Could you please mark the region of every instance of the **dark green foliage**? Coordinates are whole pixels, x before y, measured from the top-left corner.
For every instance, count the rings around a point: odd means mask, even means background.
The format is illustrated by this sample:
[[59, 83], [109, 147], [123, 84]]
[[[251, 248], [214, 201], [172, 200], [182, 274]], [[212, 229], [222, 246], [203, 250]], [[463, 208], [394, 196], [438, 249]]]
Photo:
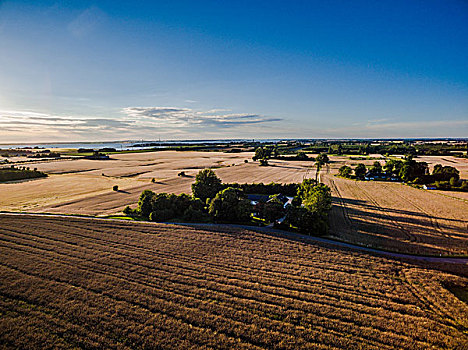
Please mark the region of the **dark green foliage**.
[[286, 223], [296, 228], [301, 232], [316, 235], [323, 235], [328, 233], [328, 214], [331, 208], [331, 192], [329, 187], [323, 184], [318, 184], [313, 180], [309, 179], [305, 179], [298, 188], [297, 195], [293, 203], [293, 205], [288, 208], [286, 218]]
[[47, 177], [47, 174], [44, 173], [36, 170], [30, 170], [25, 168], [21, 169], [15, 168], [13, 164], [10, 168], [4, 168], [0, 169], [0, 182], [2, 182], [20, 180], [36, 178]]
[[438, 164], [434, 166], [434, 168], [432, 173], [434, 181], [450, 181], [451, 178], [455, 178], [456, 182], [460, 179], [459, 172], [456, 168], [449, 166], [443, 166], [439, 164]]
[[295, 157], [299, 160], [307, 160], [309, 159], [306, 153], [304, 152], [298, 152], [297, 156]]
[[351, 177], [352, 170], [351, 167], [344, 165], [343, 166], [339, 168], [339, 175], [346, 178]]
[[160, 222], [164, 222], [175, 217], [174, 211], [171, 209], [162, 209], [160, 210], [154, 210], [154, 211], [150, 213], [149, 220], [151, 221]]
[[302, 204], [309, 210], [313, 212], [317, 213], [321, 215], [323, 214], [328, 215], [328, 213], [331, 208], [331, 192], [329, 187], [323, 184], [318, 184], [314, 186], [309, 186], [303, 193], [302, 200]]
[[390, 159], [392, 160], [387, 161], [383, 168], [388, 175], [392, 175], [399, 176], [401, 170], [404, 164], [404, 162], [400, 160], [396, 160]]
[[260, 213], [260, 217], [265, 219], [270, 222], [273, 222], [279, 219], [285, 215], [285, 211], [283, 202], [278, 199], [278, 195], [277, 195], [270, 196], [270, 200], [263, 204], [262, 212]]
[[327, 154], [326, 153], [322, 153], [318, 155], [315, 160], [317, 164], [323, 165], [327, 163], [329, 163], [329, 158]]
[[141, 216], [148, 219], [150, 214], [153, 210], [153, 204], [152, 202], [155, 195], [156, 194], [152, 191], [148, 190], [144, 190], [140, 196], [138, 204], [138, 211]]
[[376, 174], [381, 174], [383, 170], [382, 167], [382, 166], [379, 161], [375, 161], [370, 169], [370, 172], [375, 175]]
[[114, 185], [113, 187], [113, 191], [118, 191], [118, 185]]
[[134, 210], [129, 206], [127, 206], [123, 211], [124, 214], [128, 216], [131, 216], [135, 214], [135, 210]]
[[423, 162], [418, 162], [412, 159], [412, 157], [408, 157], [403, 163], [402, 167], [401, 167], [399, 175], [403, 181], [407, 182], [412, 181], [418, 178], [420, 179], [419, 183], [426, 183], [427, 176], [429, 172], [427, 163]]
[[260, 166], [268, 166], [269, 164], [268, 165], [268, 160], [265, 158], [261, 159], [260, 160]]
[[195, 182], [192, 186], [192, 192], [194, 197], [199, 198], [205, 203], [207, 199], [212, 198], [222, 189], [221, 181], [211, 169], [204, 169], [199, 172], [196, 176]]
[[[161, 193], [156, 194], [151, 191], [145, 190], [140, 197], [139, 206], [136, 212], [140, 214], [143, 217], [153, 221], [161, 222], [173, 219], [185, 219], [188, 217], [195, 221], [206, 221], [206, 215], [203, 203], [200, 199], [184, 194], [177, 195], [173, 194]], [[128, 206], [125, 210], [131, 213], [131, 210]]]
[[357, 164], [354, 170], [354, 175], [355, 173], [356, 178], [360, 179], [364, 178], [365, 175], [367, 171], [366, 166], [364, 164], [360, 163], [361, 164]]
[[209, 208], [209, 214], [215, 221], [228, 222], [244, 222], [250, 219], [250, 215], [252, 210], [252, 207], [249, 200], [245, 198], [243, 191], [230, 187], [219, 192], [211, 202]]
[[273, 183], [265, 184], [262, 183], [244, 184], [233, 183], [229, 184], [223, 184], [223, 188], [233, 187], [239, 189], [243, 190], [247, 194], [263, 194], [267, 195], [282, 194], [288, 196], [294, 196], [297, 194], [297, 190], [300, 185], [295, 183], [283, 184], [277, 183], [271, 182]]
[[265, 152], [263, 147], [259, 147], [255, 149], [255, 154], [252, 158], [254, 161], [259, 160], [265, 158]]
[[310, 211], [303, 207], [294, 207], [292, 206], [288, 208], [286, 218], [286, 222], [290, 225], [296, 228], [299, 232], [311, 235], [322, 235], [327, 234], [328, 230], [328, 224], [327, 219], [322, 216]]

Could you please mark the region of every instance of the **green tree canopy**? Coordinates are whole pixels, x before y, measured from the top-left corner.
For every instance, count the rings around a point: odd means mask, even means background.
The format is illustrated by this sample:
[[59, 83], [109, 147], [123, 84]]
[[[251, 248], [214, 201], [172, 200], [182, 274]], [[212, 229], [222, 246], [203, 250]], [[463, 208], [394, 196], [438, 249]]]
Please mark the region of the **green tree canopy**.
[[221, 190], [222, 186], [221, 181], [214, 172], [213, 170], [209, 169], [202, 170], [196, 175], [195, 182], [192, 186], [192, 192], [194, 197], [199, 198], [204, 202], [209, 198], [214, 198], [217, 193]]
[[355, 176], [360, 179], [364, 178], [365, 174], [366, 174], [367, 170], [366, 166], [364, 164], [360, 163], [361, 164], [357, 164], [354, 170]]
[[375, 161], [370, 169], [370, 172], [374, 174], [378, 174], [382, 173], [382, 166], [379, 161]]
[[339, 175], [343, 177], [350, 177], [352, 170], [349, 166], [343, 165], [343, 166], [339, 168]]
[[211, 201], [209, 208], [209, 213], [216, 221], [239, 222], [244, 222], [250, 219], [250, 215], [252, 210], [252, 207], [249, 200], [245, 198], [243, 191], [230, 187], [229, 187], [217, 193], [215, 197]]
[[316, 158], [316, 163], [322, 165], [329, 163], [329, 158], [327, 154], [325, 153], [320, 153]]
[[144, 190], [141, 194], [138, 203], [138, 211], [140, 215], [148, 219], [153, 209], [152, 203], [153, 197], [154, 199], [155, 194], [153, 191], [149, 190]]

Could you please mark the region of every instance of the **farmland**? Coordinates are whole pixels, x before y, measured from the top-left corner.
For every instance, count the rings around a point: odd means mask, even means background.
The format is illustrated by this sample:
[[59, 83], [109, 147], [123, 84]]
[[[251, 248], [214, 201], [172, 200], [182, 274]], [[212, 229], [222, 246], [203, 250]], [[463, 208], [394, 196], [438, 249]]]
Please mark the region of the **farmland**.
[[468, 203], [450, 192], [434, 191], [425, 191], [396, 183], [372, 181], [357, 181], [335, 177], [337, 170], [345, 162], [342, 157], [336, 157], [334, 162], [324, 170], [321, 176], [323, 182], [330, 186], [335, 199], [330, 221], [331, 229], [331, 235], [341, 240], [399, 252], [435, 255], [468, 255]]
[[320, 348], [410, 349], [439, 348], [460, 349], [468, 346], [467, 327], [467, 305], [452, 294], [446, 286], [467, 286], [465, 278], [405, 263], [328, 246], [238, 229], [227, 230], [74, 218], [13, 216], [0, 215], [0, 298], [1, 326], [0, 341], [6, 348], [76, 348], [174, 348], [277, 349]]
[[[47, 173], [47, 178], [17, 183], [0, 184], [0, 210], [92, 215], [105, 216], [121, 212], [125, 206], [135, 204], [143, 190], [148, 189], [157, 192], [190, 193], [195, 174], [202, 168], [211, 166], [224, 183], [239, 182], [280, 182], [284, 183], [301, 182], [303, 178], [315, 178], [315, 170], [312, 161], [269, 160], [270, 166], [260, 167], [250, 159], [254, 153], [189, 152], [163, 151], [157, 152], [112, 155], [110, 160], [103, 161], [83, 159], [33, 163], [29, 165]], [[322, 170], [320, 179], [331, 187], [334, 203], [330, 219], [331, 236], [340, 240], [407, 253], [439, 255], [468, 255], [468, 203], [466, 199], [466, 192], [426, 191], [396, 183], [355, 181], [336, 177], [339, 167], [345, 164], [353, 166], [361, 162], [369, 166], [377, 159], [385, 159], [380, 155], [371, 155], [358, 160], [343, 156], [331, 156], [331, 164]], [[425, 156], [417, 159], [428, 162], [432, 166], [438, 163], [456, 165], [462, 178], [467, 178], [468, 160], [446, 156]], [[119, 185], [119, 191], [112, 191], [112, 185]], [[177, 176], [183, 170], [186, 176]]]
[[[166, 151], [145, 153], [112, 155], [111, 160], [102, 161], [81, 159], [33, 163], [29, 165], [49, 174], [48, 179], [12, 184], [0, 184], [0, 210], [15, 210], [58, 213], [96, 215], [108, 215], [121, 211], [126, 205], [136, 202], [141, 192], [145, 189], [161, 192], [175, 193], [190, 192], [190, 187], [197, 172], [201, 169], [208, 167], [214, 168], [218, 176], [225, 182], [281, 182], [288, 183], [301, 181], [312, 162], [271, 161], [272, 167], [260, 168], [251, 161], [252, 153], [233, 154], [218, 152], [186, 152]], [[120, 192], [116, 193], [111, 189], [114, 184], [119, 186]], [[176, 176], [182, 171], [186, 173], [185, 177]], [[247, 159], [250, 163], [243, 163]], [[150, 182], [153, 177], [155, 182]]]

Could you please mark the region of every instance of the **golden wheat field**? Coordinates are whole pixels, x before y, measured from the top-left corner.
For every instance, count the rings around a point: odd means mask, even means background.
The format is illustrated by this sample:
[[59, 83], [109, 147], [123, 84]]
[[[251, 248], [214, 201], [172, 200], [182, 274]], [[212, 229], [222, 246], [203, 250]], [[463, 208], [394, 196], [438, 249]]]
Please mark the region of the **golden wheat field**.
[[[301, 182], [303, 178], [315, 178], [315, 168], [312, 161], [296, 161], [270, 160], [270, 166], [260, 168], [257, 162], [251, 162], [252, 153], [188, 152], [166, 151], [113, 155], [111, 160], [103, 161], [81, 159], [34, 163], [30, 165], [48, 173], [50, 177], [29, 181], [0, 184], [0, 210], [93, 215], [103, 216], [117, 214], [127, 205], [135, 205], [142, 191], [148, 189], [158, 192], [179, 193], [190, 193], [195, 174], [202, 168], [211, 167], [224, 182], [280, 182], [284, 183]], [[355, 160], [342, 156], [331, 156], [331, 164], [320, 172], [320, 179], [331, 187], [334, 203], [330, 219], [331, 235], [340, 240], [403, 252], [437, 255], [451, 255], [468, 254], [468, 202], [462, 198], [465, 193], [457, 192], [420, 190], [396, 183], [355, 181], [336, 177], [339, 167], [344, 164], [352, 165], [361, 162], [371, 165], [375, 160]], [[440, 162], [442, 158], [464, 165], [468, 161], [453, 157], [430, 157], [432, 164]], [[119, 191], [112, 191], [112, 185], [119, 185]], [[187, 176], [177, 176], [183, 170]], [[370, 158], [382, 158], [379, 154]], [[461, 170], [465, 167], [457, 165]]]
[[[112, 159], [107, 161], [82, 159], [32, 163], [27, 166], [49, 173], [49, 177], [32, 181], [4, 184], [0, 184], [0, 210], [6, 210], [96, 215], [108, 215], [117, 213], [129, 204], [135, 203], [143, 189], [150, 189], [158, 192], [179, 193], [190, 193], [194, 178], [200, 169], [211, 167], [224, 182], [301, 182], [304, 176], [313, 176], [313, 171], [308, 170], [314, 162], [292, 162], [273, 160], [270, 167], [259, 168], [258, 162], [254, 164], [251, 159], [252, 153], [235, 154], [218, 152], [187, 152], [166, 151], [155, 152], [112, 155]], [[120, 192], [112, 191], [112, 185], [119, 185]], [[183, 177], [178, 176], [182, 170], [187, 175]], [[150, 182], [153, 177], [155, 182]]]
[[0, 215], [0, 341], [2, 348], [21, 349], [31, 348], [184, 349], [463, 349], [468, 346], [468, 306], [449, 291], [467, 284], [466, 278], [380, 257], [334, 247], [239, 229], [193, 228], [180, 226], [65, 217], [41, 217]]
[[343, 160], [336, 157], [329, 166], [322, 171], [321, 178], [324, 183], [331, 187], [333, 198], [333, 207], [330, 221], [331, 235], [341, 240], [406, 253], [438, 255], [468, 255], [468, 202], [452, 195], [457, 192], [439, 191], [430, 191], [418, 189], [398, 183], [374, 181], [357, 181], [336, 177], [339, 166], [343, 165]]

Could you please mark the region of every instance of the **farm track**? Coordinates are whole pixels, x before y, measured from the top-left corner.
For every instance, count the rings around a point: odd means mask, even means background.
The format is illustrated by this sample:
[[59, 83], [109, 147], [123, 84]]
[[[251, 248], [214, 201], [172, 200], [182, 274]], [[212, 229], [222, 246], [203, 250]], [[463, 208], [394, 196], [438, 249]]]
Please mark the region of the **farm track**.
[[[59, 347], [92, 347], [100, 342], [110, 348], [131, 348], [147, 346], [166, 348], [215, 348], [276, 349], [319, 348], [416, 349], [436, 347], [455, 348], [468, 342], [466, 335], [457, 320], [466, 308], [454, 297], [447, 301], [447, 309], [456, 310], [453, 318], [448, 318], [444, 307], [437, 309], [441, 301], [436, 297], [425, 300], [433, 306], [422, 307], [420, 298], [408, 291], [408, 282], [403, 282], [402, 271], [417, 273], [418, 268], [406, 264], [344, 250], [328, 248], [239, 229], [223, 232], [175, 226], [73, 218], [0, 215], [0, 313], [9, 310], [1, 324], [9, 327], [10, 333], [0, 335], [0, 341], [13, 347], [21, 341], [13, 336], [14, 330], [21, 331], [22, 323], [17, 321], [25, 318], [51, 335], [48, 339]], [[434, 278], [442, 280], [445, 275], [434, 272]], [[37, 328], [25, 323], [34, 335]], [[26, 337], [26, 344], [35, 340]], [[420, 288], [416, 283], [411, 288]]]

